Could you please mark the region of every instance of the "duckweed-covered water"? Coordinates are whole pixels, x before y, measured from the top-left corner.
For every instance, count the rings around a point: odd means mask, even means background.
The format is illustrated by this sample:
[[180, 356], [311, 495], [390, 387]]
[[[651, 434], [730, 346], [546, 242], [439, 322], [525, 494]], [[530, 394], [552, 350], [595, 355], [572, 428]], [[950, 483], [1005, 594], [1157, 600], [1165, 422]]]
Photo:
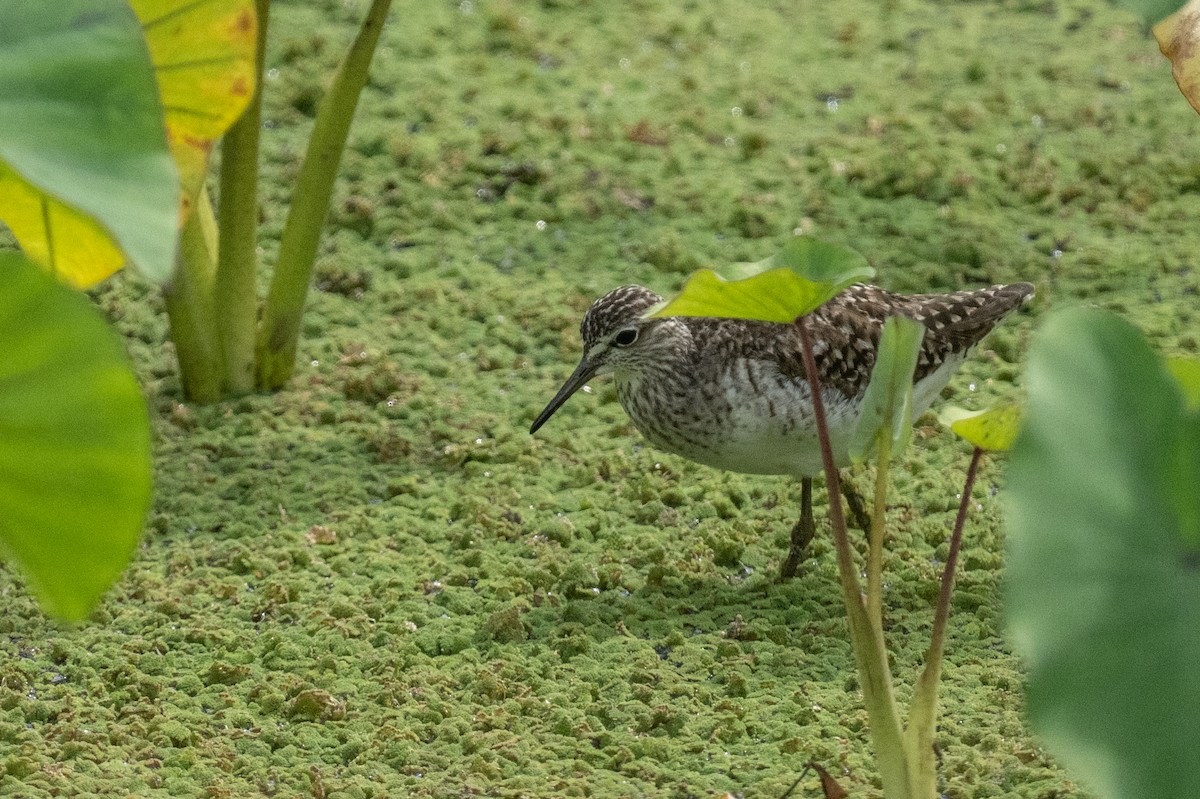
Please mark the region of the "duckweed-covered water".
[[[444, 1], [396, 4], [359, 111], [320, 256], [296, 377], [284, 391], [204, 408], [182, 403], [160, 299], [135, 276], [118, 276], [94, 297], [127, 341], [154, 411], [158, 492], [143, 545], [129, 571], [88, 623], [69, 628], [46, 619], [9, 568], [0, 573], [0, 794], [5, 796], [406, 797], [780, 797], [812, 759], [858, 796], [880, 796], [826, 529], [794, 582], [775, 580], [800, 494], [786, 479], [723, 474], [644, 446], [603, 379], [575, 398], [534, 438], [526, 429], [578, 358], [578, 321], [592, 298], [626, 281], [672, 292], [696, 266], [764, 258], [799, 231], [860, 249], [890, 289], [927, 292], [1024, 279], [1038, 284], [1039, 299], [990, 338], [946, 390], [948, 401], [973, 406], [1017, 392], [1024, 342], [1046, 309], [1080, 301], [1123, 311], [1168, 351], [1196, 351], [1196, 224], [1200, 186], [1200, 126], [1170, 79], [1168, 66], [1130, 16], [1093, 2], [595, 3]], [[1002, 635], [1002, 461], [987, 463], [975, 493], [950, 627], [938, 744], [945, 797], [1089, 797], [1039, 746], [1022, 721], [1022, 668]], [[967, 450], [926, 416], [895, 476], [885, 602], [898, 691], [906, 700], [922, 658]], [[316, 102], [364, 4], [335, 2], [275, 3], [266, 114], [262, 258], [269, 266]], [[811, 774], [793, 796], [818, 796]]]

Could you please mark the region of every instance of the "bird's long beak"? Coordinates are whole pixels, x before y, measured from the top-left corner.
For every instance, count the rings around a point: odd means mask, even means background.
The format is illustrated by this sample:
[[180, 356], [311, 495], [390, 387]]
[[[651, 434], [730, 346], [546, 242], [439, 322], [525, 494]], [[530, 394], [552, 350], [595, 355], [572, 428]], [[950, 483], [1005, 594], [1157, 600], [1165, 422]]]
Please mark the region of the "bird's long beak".
[[531, 434], [535, 433], [565, 402], [591, 378], [595, 375], [599, 368], [599, 364], [593, 363], [584, 358], [532, 424], [530, 430]]

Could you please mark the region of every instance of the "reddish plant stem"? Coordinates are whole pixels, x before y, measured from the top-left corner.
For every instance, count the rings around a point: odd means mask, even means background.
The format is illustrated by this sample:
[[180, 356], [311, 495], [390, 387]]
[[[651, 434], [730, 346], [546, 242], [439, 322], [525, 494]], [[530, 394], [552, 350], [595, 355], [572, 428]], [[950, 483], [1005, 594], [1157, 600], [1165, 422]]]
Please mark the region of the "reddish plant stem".
[[795, 320], [801, 339], [803, 361], [811, 395], [829, 498], [829, 513], [837, 551], [839, 573], [852, 647], [855, 654], [885, 799], [912, 799], [918, 795], [911, 792], [910, 779], [913, 772], [906, 756], [902, 729], [893, 691], [887, 653], [882, 633], [869, 619], [853, 558], [843, 509], [839, 473], [833, 455], [816, 363], [804, 317]]
[[[831, 443], [829, 439], [826, 414], [817, 374], [817, 368], [804, 316], [794, 322], [801, 336], [802, 354], [807, 380], [809, 384], [827, 486], [830, 519], [834, 534], [841, 582], [847, 591], [853, 590], [853, 601], [861, 603], [861, 596], [857, 574], [854, 566], [843, 509], [839, 473], [833, 457]], [[846, 602], [852, 601], [849, 595]]]
[[951, 537], [949, 550], [941, 581], [940, 591], [936, 608], [927, 663], [940, 665], [944, 644], [944, 636], [948, 618], [958, 556], [961, 546], [962, 533], [969, 508], [971, 494], [984, 450], [976, 446], [973, 453], [968, 469], [959, 509]]

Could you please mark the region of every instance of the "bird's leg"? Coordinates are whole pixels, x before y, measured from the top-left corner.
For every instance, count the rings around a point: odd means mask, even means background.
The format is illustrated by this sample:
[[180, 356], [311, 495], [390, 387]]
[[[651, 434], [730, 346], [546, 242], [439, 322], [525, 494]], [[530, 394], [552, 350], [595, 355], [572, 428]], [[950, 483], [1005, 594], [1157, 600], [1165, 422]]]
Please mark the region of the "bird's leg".
[[849, 519], [854, 526], [865, 532], [869, 532], [871, 525], [871, 519], [864, 498], [852, 482], [844, 476], [840, 482], [843, 495], [847, 501]]
[[805, 549], [816, 533], [812, 507], [812, 478], [804, 477], [801, 481], [801, 516], [792, 529], [791, 536], [790, 549], [781, 569], [781, 579], [786, 580], [793, 578], [803, 557]]
[[[815, 524], [812, 505], [812, 478], [801, 478], [801, 513], [799, 519], [792, 528], [789, 551], [781, 569], [781, 579], [788, 580], [795, 576], [806, 549], [815, 534]], [[850, 480], [844, 478], [840, 481], [843, 495], [847, 502], [849, 517], [854, 525], [865, 532], [870, 530], [871, 521], [864, 499]]]

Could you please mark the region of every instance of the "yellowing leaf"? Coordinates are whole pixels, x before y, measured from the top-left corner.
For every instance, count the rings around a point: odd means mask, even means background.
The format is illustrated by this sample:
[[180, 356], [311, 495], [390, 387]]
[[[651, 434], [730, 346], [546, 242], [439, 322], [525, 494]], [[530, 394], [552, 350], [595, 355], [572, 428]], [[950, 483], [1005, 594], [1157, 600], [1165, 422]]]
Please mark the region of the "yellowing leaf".
[[981, 449], [992, 451], [1004, 451], [1010, 448], [1018, 432], [1020, 421], [1020, 409], [1015, 403], [1002, 403], [984, 410], [975, 412], [955, 407], [948, 407], [939, 416], [940, 421], [969, 443]]
[[102, 227], [93, 218], [70, 207], [38, 189], [0, 162], [0, 214], [15, 236], [28, 257], [64, 282], [76, 288], [87, 288], [100, 282], [122, 267], [125, 257]]
[[1153, 27], [1153, 32], [1162, 53], [1172, 63], [1172, 74], [1182, 93], [1195, 110], [1200, 113], [1200, 0], [1192, 0], [1182, 8]]
[[212, 145], [239, 118], [255, 90], [257, 23], [254, 0], [129, 0], [132, 7], [141, 22], [156, 73], [164, 111], [169, 146], [180, 174], [184, 216], [188, 213], [205, 178]]

